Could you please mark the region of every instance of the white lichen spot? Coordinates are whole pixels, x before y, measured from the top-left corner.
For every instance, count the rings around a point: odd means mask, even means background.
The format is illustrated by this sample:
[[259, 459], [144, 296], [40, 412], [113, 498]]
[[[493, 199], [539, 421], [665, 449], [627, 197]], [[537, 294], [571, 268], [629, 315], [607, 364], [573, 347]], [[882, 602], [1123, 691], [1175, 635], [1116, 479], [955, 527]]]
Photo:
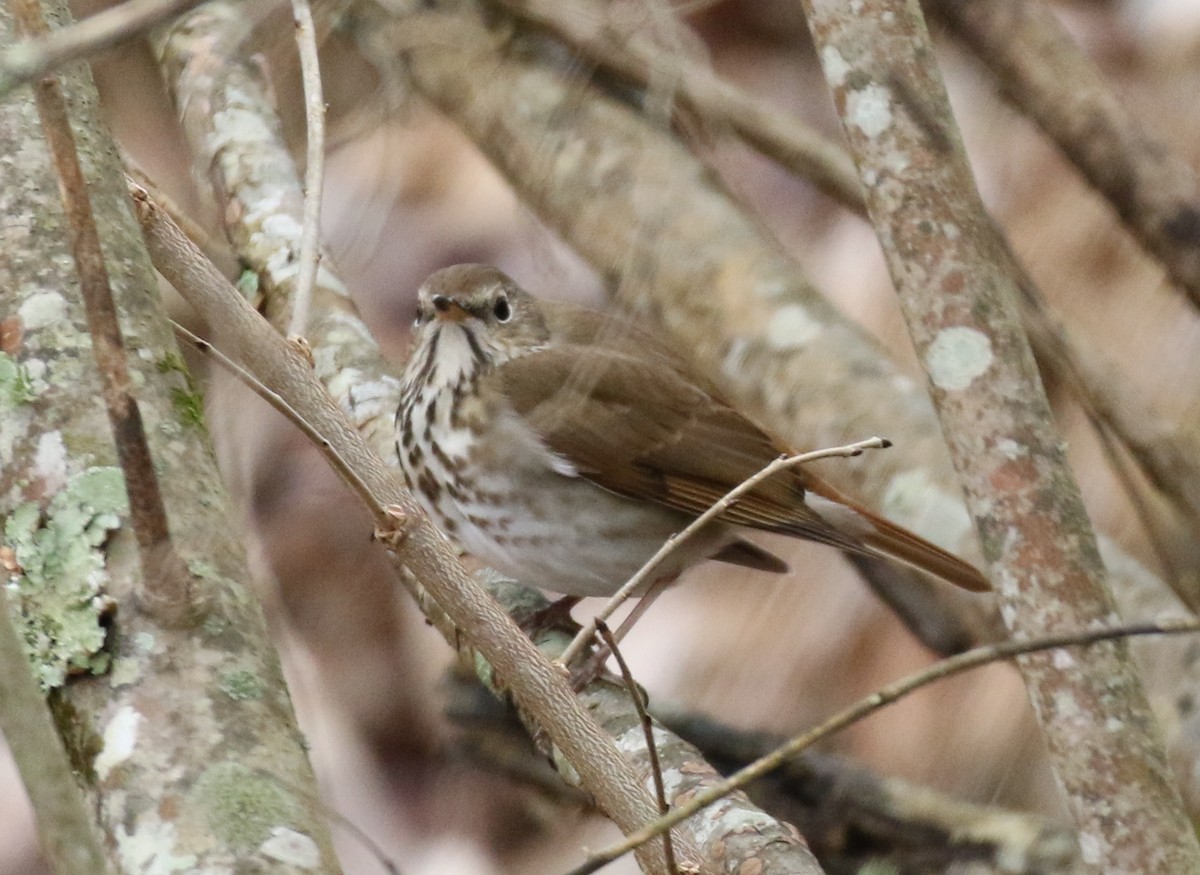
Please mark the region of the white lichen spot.
[[1057, 649], [1052, 652], [1052, 663], [1055, 668], [1061, 671], [1069, 670], [1075, 667], [1077, 663], [1074, 657], [1068, 651], [1061, 649]]
[[142, 677], [142, 666], [139, 660], [130, 658], [116, 658], [113, 663], [109, 676], [109, 683], [114, 688], [120, 688], [137, 682]]
[[54, 291], [44, 291], [30, 295], [21, 305], [17, 311], [25, 330], [35, 330], [59, 323], [66, 318], [67, 308], [66, 299], [61, 293]]
[[942, 232], [947, 239], [952, 241], [957, 240], [960, 236], [960, 230], [957, 225], [949, 222], [942, 223]]
[[1105, 727], [1107, 731], [1115, 734], [1124, 730], [1125, 726], [1124, 722], [1118, 718], [1114, 717], [1108, 717], [1106, 720]]
[[851, 68], [837, 48], [828, 44], [821, 51], [821, 61], [826, 77], [831, 87], [837, 88], [843, 85]]
[[122, 872], [161, 875], [173, 872], [196, 872], [197, 859], [193, 854], [180, 854], [176, 852], [176, 829], [173, 823], [162, 820], [152, 807], [141, 815], [130, 833], [124, 824], [118, 825], [115, 833]]
[[34, 476], [41, 480], [47, 493], [57, 492], [65, 486], [68, 478], [67, 461], [67, 453], [60, 430], [43, 433], [39, 438], [35, 453], [33, 471]]
[[1082, 712], [1079, 703], [1072, 692], [1068, 691], [1058, 691], [1053, 698], [1053, 704], [1055, 715], [1058, 719], [1077, 720]]
[[996, 450], [1006, 458], [1012, 461], [1025, 457], [1028, 453], [1028, 448], [1021, 444], [1009, 438], [1003, 438], [996, 442]]
[[1007, 568], [1002, 568], [996, 573], [996, 578], [993, 582], [998, 594], [1006, 601], [1011, 603], [1019, 598], [1020, 590], [1018, 582], [1012, 571]]
[[849, 91], [846, 100], [846, 122], [859, 129], [868, 138], [876, 138], [890, 127], [893, 119], [890, 104], [890, 96], [888, 90], [879, 84], [872, 83], [860, 89]]
[[986, 372], [991, 365], [994, 357], [990, 339], [983, 333], [973, 328], [962, 326], [951, 326], [940, 331], [926, 351], [925, 363], [933, 383], [943, 391], [960, 391], [968, 388], [976, 378]]
[[768, 325], [766, 339], [768, 344], [775, 350], [795, 350], [803, 347], [820, 335], [822, 327], [820, 323], [811, 316], [806, 308], [799, 304], [789, 304], [780, 308], [775, 314]]
[[308, 836], [286, 827], [276, 827], [272, 829], [270, 837], [262, 843], [259, 850], [263, 855], [282, 863], [304, 869], [317, 869], [320, 864], [320, 853], [317, 844]]
[[210, 143], [210, 149], [215, 154], [221, 152], [226, 145], [241, 141], [272, 142], [274, 135], [267, 123], [257, 113], [235, 106], [224, 110], [213, 112], [212, 123], [214, 135]]
[[143, 716], [130, 706], [126, 705], [121, 707], [106, 725], [103, 735], [104, 747], [95, 758], [94, 767], [98, 778], [103, 782], [113, 769], [130, 758], [136, 748], [138, 728]]
[[689, 821], [689, 825], [693, 830], [697, 840], [701, 844], [712, 842], [719, 836], [762, 833], [770, 829], [778, 823], [773, 821], [763, 812], [738, 808], [730, 804], [711, 806], [706, 810], [706, 816], [695, 818]]
[[891, 151], [885, 155], [883, 159], [885, 167], [894, 176], [898, 176], [908, 169], [910, 162], [906, 153], [899, 151]]
[[1102, 850], [1101, 843], [1097, 837], [1090, 833], [1084, 832], [1079, 835], [1078, 840], [1081, 858], [1084, 863], [1090, 865], [1097, 865], [1101, 862], [1102, 856]]

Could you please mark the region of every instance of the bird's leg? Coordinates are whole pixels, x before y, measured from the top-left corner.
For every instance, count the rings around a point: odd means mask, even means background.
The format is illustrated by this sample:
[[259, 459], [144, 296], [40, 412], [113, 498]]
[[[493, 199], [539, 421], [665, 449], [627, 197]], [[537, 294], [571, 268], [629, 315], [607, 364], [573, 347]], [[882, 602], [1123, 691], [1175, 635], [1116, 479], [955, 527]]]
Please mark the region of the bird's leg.
[[[612, 636], [614, 642], [619, 644], [657, 599], [677, 578], [679, 574], [673, 574], [657, 580], [647, 589], [637, 604], [614, 632]], [[602, 641], [590, 655], [570, 671], [573, 689], [577, 692], [597, 678], [611, 653], [609, 646]]]
[[532, 639], [536, 638], [538, 633], [551, 629], [561, 629], [571, 631], [579, 629], [579, 625], [571, 615], [571, 611], [582, 599], [577, 596], [563, 596], [541, 607], [519, 614], [514, 613], [514, 618], [523, 632]]

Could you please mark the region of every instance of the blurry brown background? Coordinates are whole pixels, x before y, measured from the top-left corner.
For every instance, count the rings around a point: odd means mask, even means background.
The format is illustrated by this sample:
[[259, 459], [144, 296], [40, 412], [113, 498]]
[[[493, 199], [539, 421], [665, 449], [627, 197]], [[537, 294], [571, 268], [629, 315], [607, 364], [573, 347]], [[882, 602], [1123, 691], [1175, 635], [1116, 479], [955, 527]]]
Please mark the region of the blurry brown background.
[[[214, 377], [208, 391], [209, 414], [229, 487], [240, 501], [259, 582], [328, 804], [365, 830], [408, 875], [423, 873], [557, 872], [612, 835], [605, 824], [465, 759], [446, 716], [448, 651], [388, 580], [364, 514], [302, 437], [240, 388]], [[462, 261], [494, 262], [536, 293], [603, 303], [598, 279], [522, 206], [474, 148], [447, 122], [415, 100], [392, 101], [349, 47], [332, 42], [323, 56], [332, 132], [325, 188], [324, 235], [338, 270], [392, 361], [403, 362], [416, 287], [432, 269]], [[785, 580], [704, 567], [660, 601], [628, 640], [627, 657], [650, 693], [745, 728], [792, 733], [931, 658], [830, 550], [788, 542], [780, 548], [796, 572]], [[1200, 321], [1050, 145], [1001, 101], [987, 75], [943, 38], [942, 63], [981, 189], [1041, 288], [1077, 331], [1119, 363], [1157, 409], [1183, 424], [1196, 422], [1200, 395]], [[837, 737], [828, 749], [851, 755], [883, 774], [905, 777], [976, 800], [1060, 816], [1054, 790], [1016, 673], [995, 667], [928, 689]], [[912, 366], [912, 356], [871, 229], [805, 184], [741, 147], [717, 141], [704, 147], [733, 191], [752, 206], [836, 303]], [[1192, 0], [1096, 1], [1057, 5], [1065, 23], [1140, 118], [1192, 166], [1200, 166], [1200, 4]], [[707, 3], [689, 18], [718, 72], [836, 135], [828, 94], [811, 55], [798, 4], [776, 0]], [[138, 45], [103, 57], [95, 72], [117, 136], [135, 160], [192, 214], [212, 226], [212, 208], [190, 183], [189, 163], [147, 48]], [[1077, 409], [1053, 393], [1086, 499], [1097, 526], [1156, 570], [1156, 558]], [[18, 778], [6, 757], [0, 759], [0, 874], [43, 872]], [[300, 101], [288, 19], [267, 30], [264, 55], [275, 79], [281, 110], [298, 126]], [[381, 871], [359, 840], [334, 825], [347, 873]], [[1188, 544], [1173, 544], [1177, 557], [1195, 564]]]

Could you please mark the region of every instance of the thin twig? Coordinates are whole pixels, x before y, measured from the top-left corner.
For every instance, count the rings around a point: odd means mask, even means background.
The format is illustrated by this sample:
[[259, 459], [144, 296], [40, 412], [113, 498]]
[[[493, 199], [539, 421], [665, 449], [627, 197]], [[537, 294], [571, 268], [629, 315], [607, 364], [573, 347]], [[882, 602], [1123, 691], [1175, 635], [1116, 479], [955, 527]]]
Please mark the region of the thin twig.
[[675, 808], [667, 815], [628, 836], [622, 841], [597, 853], [586, 863], [570, 871], [567, 875], [588, 875], [636, 848], [642, 843], [677, 825], [727, 794], [780, 767], [790, 758], [831, 735], [930, 684], [991, 663], [1052, 649], [1091, 645], [1101, 642], [1138, 636], [1182, 634], [1200, 632], [1200, 618], [1180, 618], [1139, 624], [1046, 636], [1033, 641], [1013, 641], [977, 648], [943, 660], [921, 671], [888, 685], [865, 697], [816, 726], [794, 737], [771, 753], [757, 760]]
[[[839, 146], [812, 131], [796, 119], [719, 78], [703, 65], [662, 52], [650, 52], [639, 38], [623, 38], [604, 23], [603, 13], [591, 7], [573, 8], [562, 0], [494, 0], [516, 15], [547, 29], [595, 63], [646, 86], [663, 69], [675, 70], [678, 96], [707, 122], [728, 126], [750, 146], [800, 177], [812, 181], [848, 209], [865, 218], [867, 213], [859, 185], [853, 178], [851, 158]], [[1185, 451], [1179, 434], [1150, 427], [1159, 420], [1146, 410], [1131, 411], [1136, 394], [1115, 369], [1105, 368], [1105, 375], [1082, 367], [1083, 353], [1095, 360], [1095, 354], [1078, 348], [1079, 342], [1053, 323], [1028, 272], [1013, 255], [1011, 262], [1027, 292], [1022, 298], [1022, 316], [1038, 355], [1047, 367], [1062, 375], [1069, 391], [1089, 413], [1101, 442], [1108, 446], [1117, 438], [1161, 493], [1168, 497], [1180, 512], [1194, 519], [1200, 511], [1188, 487], [1200, 481], [1191, 464], [1177, 464], [1195, 457]], [[1138, 437], [1150, 431], [1156, 431], [1151, 442]], [[1149, 531], [1153, 521], [1143, 515], [1142, 523]]]
[[[666, 815], [669, 810], [657, 747], [654, 737], [654, 724], [646, 709], [644, 697], [607, 624], [601, 622], [598, 626], [598, 632], [616, 660], [623, 680], [633, 703], [643, 731], [657, 801], [660, 813]], [[674, 852], [672, 836], [669, 829], [663, 832], [664, 848], [668, 870], [675, 875], [679, 875]]]
[[299, 270], [288, 334], [295, 339], [305, 334], [321, 255], [320, 240], [320, 224], [324, 170], [325, 126], [325, 110], [316, 36], [309, 0], [291, 0], [296, 29], [296, 38], [301, 64], [305, 106], [307, 150], [305, 177], [305, 194]]
[[382, 507], [374, 508], [375, 496], [352, 466], [338, 453], [329, 440], [322, 435], [283, 398], [260, 381], [256, 376], [216, 348], [211, 342], [199, 337], [172, 319], [171, 324], [176, 334], [226, 370], [301, 430], [323, 454], [328, 462], [358, 496], [373, 510], [381, 511]]
[[[136, 402], [106, 264], [86, 182], [79, 159], [63, 89], [57, 77], [48, 75], [35, 85], [34, 98], [62, 198], [70, 242], [102, 392], [128, 494], [130, 520], [137, 542], [145, 586], [141, 594], [148, 609], [166, 625], [178, 624], [191, 612], [190, 575], [177, 553], [170, 534], [168, 519], [140, 412]], [[28, 35], [44, 36], [48, 29], [36, 0], [14, 0], [10, 7], [21, 30]]]
[[[381, 530], [391, 529], [385, 544], [392, 549], [398, 574], [431, 623], [457, 651], [487, 662], [523, 712], [544, 731], [608, 814], [627, 830], [648, 819], [655, 807], [626, 760], [574, 696], [563, 674], [554, 668], [502, 610], [462, 568], [443, 537], [436, 532], [409, 495], [398, 486], [395, 472], [371, 451], [297, 351], [266, 322], [132, 180], [127, 180], [154, 265], [206, 319], [221, 324], [223, 343], [298, 408], [302, 403], [308, 418], [345, 460], [356, 468], [375, 498], [368, 504]], [[652, 871], [666, 872], [662, 854], [654, 847], [640, 862]], [[699, 859], [693, 849], [685, 859]]]
[[71, 25], [11, 45], [0, 54], [0, 99], [20, 84], [32, 82], [65, 63], [111, 48], [147, 30], [165, 20], [199, 5], [205, 0], [128, 0], [122, 3], [103, 10]]
[[598, 623], [606, 620], [633, 594], [644, 584], [670, 554], [691, 538], [706, 525], [725, 511], [740, 497], [768, 478], [786, 469], [820, 459], [832, 457], [851, 457], [861, 455], [864, 450], [891, 447], [891, 442], [878, 436], [847, 445], [777, 458], [758, 472], [733, 488], [681, 531], [666, 542], [629, 580], [579, 632], [559, 659], [565, 665], [570, 665], [572, 661], [588, 644], [598, 628]]

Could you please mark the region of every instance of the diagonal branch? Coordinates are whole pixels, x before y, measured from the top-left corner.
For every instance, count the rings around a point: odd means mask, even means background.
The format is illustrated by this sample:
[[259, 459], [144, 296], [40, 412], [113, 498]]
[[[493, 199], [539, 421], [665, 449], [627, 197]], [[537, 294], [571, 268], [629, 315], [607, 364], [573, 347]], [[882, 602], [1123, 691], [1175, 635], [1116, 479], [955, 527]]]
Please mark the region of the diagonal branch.
[[[619, 843], [595, 853], [587, 863], [571, 871], [568, 875], [588, 875], [633, 850], [659, 833], [695, 814], [731, 792], [781, 767], [790, 759], [821, 741], [880, 709], [930, 684], [994, 662], [1066, 647], [1084, 647], [1137, 636], [1192, 634], [1200, 632], [1200, 620], [1193, 618], [1180, 618], [1158, 622], [1099, 629], [1083, 632], [1067, 632], [1030, 641], [1010, 642], [978, 648], [945, 659], [928, 668], [888, 685], [861, 699], [814, 727], [790, 739], [784, 744], [739, 770], [720, 783], [711, 787]], [[1134, 867], [1121, 871], [1142, 872], [1147, 870]], [[1164, 870], [1181, 873], [1184, 869]]]
[[995, 74], [1006, 97], [1043, 129], [1089, 182], [1106, 198], [1147, 252], [1162, 264], [1174, 283], [1200, 308], [1200, 180], [1195, 171], [1165, 146], [1120, 101], [1042, 0], [923, 0], [930, 13], [945, 23]]
[[[1115, 607], [1089, 520], [1066, 460], [1017, 310], [1019, 290], [1006, 261], [1006, 247], [984, 215], [916, 0], [864, 0], [853, 12], [835, 0], [805, 0], [810, 28], [863, 181], [868, 205], [916, 349], [929, 376], [932, 394], [1011, 635], [1019, 640], [1111, 623]], [[1039, 656], [1018, 663], [1051, 755], [1051, 765], [1078, 827], [1090, 864], [1105, 872], [1176, 872], [1200, 869], [1200, 846], [1188, 822], [1149, 703], [1125, 645], [1093, 648], [1086, 663]], [[1130, 827], [1120, 832], [1110, 828], [1114, 816]]]

